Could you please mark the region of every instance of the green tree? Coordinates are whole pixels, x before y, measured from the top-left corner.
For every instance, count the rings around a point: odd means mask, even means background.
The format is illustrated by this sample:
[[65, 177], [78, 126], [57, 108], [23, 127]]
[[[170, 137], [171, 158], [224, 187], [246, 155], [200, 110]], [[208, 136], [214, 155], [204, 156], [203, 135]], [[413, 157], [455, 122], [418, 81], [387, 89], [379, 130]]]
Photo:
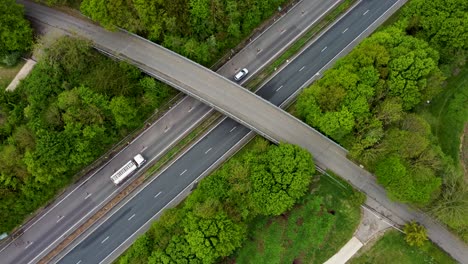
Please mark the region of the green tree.
[[236, 248], [240, 247], [246, 236], [247, 229], [245, 225], [237, 223], [228, 218], [227, 214], [221, 211], [220, 210], [217, 214], [210, 218], [198, 217], [191, 213], [188, 214], [184, 223], [186, 236], [185, 237], [193, 253], [194, 254], [205, 263], [213, 263], [217, 258], [230, 255]]
[[410, 246], [416, 246], [421, 247], [424, 243], [424, 242], [428, 240], [427, 236], [427, 232], [424, 226], [420, 225], [414, 221], [409, 223], [405, 224], [404, 229], [405, 235], [406, 233], [405, 240]]
[[139, 120], [138, 112], [136, 107], [131, 100], [127, 98], [122, 96], [117, 96], [119, 97], [114, 97], [111, 101], [109, 106], [112, 113], [117, 127], [120, 128], [124, 127], [129, 128], [133, 128], [138, 124]]
[[0, 62], [9, 65], [9, 66], [14, 65], [22, 53], [29, 50], [33, 42], [32, 30], [30, 27], [29, 23], [24, 17], [24, 11], [23, 7], [15, 2], [15, 0], [4, 0], [0, 2], [0, 25]]
[[304, 195], [308, 188], [314, 172], [314, 164], [310, 153], [303, 149], [297, 146], [288, 144], [281, 144], [278, 146], [272, 147], [263, 157], [259, 157], [258, 162], [252, 165], [251, 173], [252, 187], [252, 199], [256, 205], [257, 210], [265, 215], [278, 215], [293, 207], [296, 201]]

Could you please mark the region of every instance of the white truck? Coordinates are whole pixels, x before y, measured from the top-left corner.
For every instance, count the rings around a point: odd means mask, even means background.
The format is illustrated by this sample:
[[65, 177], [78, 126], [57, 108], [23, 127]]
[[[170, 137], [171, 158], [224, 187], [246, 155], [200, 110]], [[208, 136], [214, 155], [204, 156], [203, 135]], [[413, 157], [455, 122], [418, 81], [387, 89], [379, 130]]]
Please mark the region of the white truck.
[[142, 166], [146, 161], [142, 155], [138, 153], [133, 159], [128, 162], [111, 176], [110, 178], [113, 182], [115, 185], [119, 185], [121, 183], [136, 170]]

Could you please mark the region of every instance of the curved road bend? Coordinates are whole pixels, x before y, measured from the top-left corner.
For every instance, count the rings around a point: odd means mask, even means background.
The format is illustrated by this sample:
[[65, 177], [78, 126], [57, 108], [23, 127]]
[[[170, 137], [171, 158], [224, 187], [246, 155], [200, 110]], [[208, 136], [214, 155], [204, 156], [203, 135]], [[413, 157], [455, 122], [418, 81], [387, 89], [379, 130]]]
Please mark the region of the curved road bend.
[[[187, 96], [137, 138], [126, 148], [116, 155], [104, 166], [75, 185], [70, 187], [68, 191], [47, 208], [41, 215], [29, 222], [23, 228], [23, 233], [12, 242], [0, 249], [0, 255], [1, 263], [26, 263], [38, 260], [87, 219], [94, 214], [99, 206], [108, 201], [111, 196], [122, 189], [114, 187], [109, 178], [115, 168], [119, 168], [137, 153], [142, 153], [149, 161], [158, 158], [165, 150], [169, 148], [192, 128], [199, 124], [212, 109], [194, 98]], [[292, 9], [263, 33], [252, 41], [248, 46], [237, 54], [219, 70], [220, 74], [228, 77], [232, 76], [236, 68], [248, 66], [250, 70], [256, 71], [271, 59], [272, 53], [276, 53], [287, 47], [297, 36], [297, 34], [307, 29], [336, 4], [339, 0], [331, 1], [309, 0], [300, 2]], [[36, 29], [47, 31], [52, 28], [41, 24], [34, 23]], [[24, 1], [27, 10], [33, 11], [37, 4]], [[257, 53], [258, 48], [270, 51]], [[78, 19], [75, 23], [80, 23]]]
[[[106, 263], [111, 261], [131, 242], [144, 224], [154, 219], [169, 202], [175, 199], [184, 189], [192, 187], [202, 174], [220, 159], [251, 131], [230, 119], [226, 118], [222, 123], [204, 137], [139, 193], [120, 208], [115, 214], [109, 216], [104, 223], [94, 227], [94, 232], [80, 239], [77, 243], [59, 262], [64, 263]], [[276, 105], [280, 105], [284, 101], [325, 66], [363, 32], [367, 30], [375, 21], [379, 21], [382, 15], [392, 8], [396, 0], [390, 1], [364, 0], [351, 12], [337, 23], [311, 46], [267, 83], [258, 93]], [[349, 181], [364, 192], [379, 204], [371, 204], [372, 208], [394, 221], [398, 222], [416, 220], [422, 223], [427, 227], [430, 238], [461, 263], [466, 263], [468, 250], [467, 246], [456, 237], [428, 217], [401, 204], [392, 202], [386, 197], [385, 192], [376, 182], [372, 175], [348, 160], [343, 152], [335, 144], [327, 143], [321, 153], [313, 153], [317, 163], [323, 168], [329, 168]], [[308, 138], [304, 135], [304, 139], [320, 145], [324, 139]]]

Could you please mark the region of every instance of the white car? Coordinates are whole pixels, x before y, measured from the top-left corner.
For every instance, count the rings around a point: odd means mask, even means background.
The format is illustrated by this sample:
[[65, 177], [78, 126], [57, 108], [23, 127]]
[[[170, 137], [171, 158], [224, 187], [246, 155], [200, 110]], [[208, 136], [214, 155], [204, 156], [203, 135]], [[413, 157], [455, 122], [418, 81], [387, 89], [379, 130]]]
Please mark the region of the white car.
[[235, 74], [234, 78], [237, 82], [238, 81], [242, 79], [248, 74], [248, 70], [245, 68], [243, 68], [243, 69], [239, 71], [239, 72]]

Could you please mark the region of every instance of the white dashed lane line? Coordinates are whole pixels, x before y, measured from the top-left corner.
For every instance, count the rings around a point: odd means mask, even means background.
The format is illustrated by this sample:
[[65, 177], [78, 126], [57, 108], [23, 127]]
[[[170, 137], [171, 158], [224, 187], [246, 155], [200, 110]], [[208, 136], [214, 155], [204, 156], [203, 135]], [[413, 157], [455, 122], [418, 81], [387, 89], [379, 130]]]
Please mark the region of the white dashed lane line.
[[363, 14], [364, 15], [366, 15], [369, 11], [370, 10], [366, 10]]
[[238, 127], [236, 126], [234, 126], [229, 132], [231, 133], [232, 132]]
[[300, 68], [299, 72], [300, 72], [306, 67], [304, 66], [301, 68]]
[[153, 197], [156, 198], [163, 192], [160, 192]]
[[323, 52], [327, 49], [327, 46], [326, 46], [320, 51]]
[[184, 171], [180, 173], [180, 177], [181, 176], [186, 172], [187, 172], [187, 169], [184, 170]]
[[101, 244], [105, 243], [109, 238], [109, 236], [107, 236], [103, 241], [102, 239]]
[[213, 149], [211, 148], [209, 148], [206, 152], [205, 150], [205, 154], [206, 154]]
[[135, 215], [134, 213], [129, 219], [128, 217], [128, 221], [129, 221], [136, 216]]
[[343, 33], [347, 32], [349, 28], [347, 28], [341, 33]]

